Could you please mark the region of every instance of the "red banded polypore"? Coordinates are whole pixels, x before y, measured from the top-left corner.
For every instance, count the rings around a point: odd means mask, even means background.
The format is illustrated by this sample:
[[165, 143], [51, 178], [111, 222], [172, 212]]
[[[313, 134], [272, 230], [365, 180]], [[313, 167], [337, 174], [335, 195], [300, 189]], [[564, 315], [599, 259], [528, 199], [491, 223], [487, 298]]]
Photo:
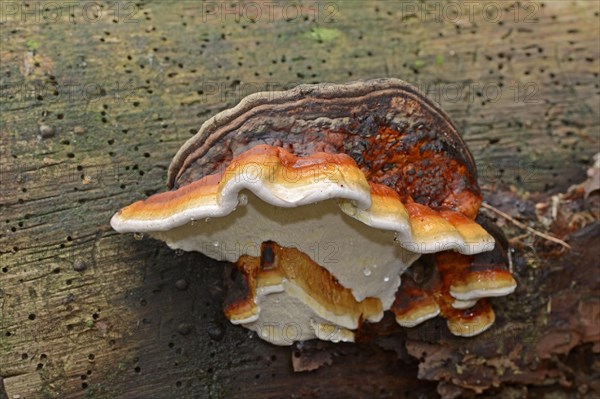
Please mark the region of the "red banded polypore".
[[[262, 303], [245, 316], [230, 312], [232, 322], [253, 326], [277, 315], [290, 314], [304, 332], [314, 331], [315, 326], [325, 325], [346, 330], [356, 329], [361, 319], [376, 323], [391, 306], [400, 284], [400, 276], [420, 254], [451, 250], [470, 255], [493, 248], [493, 238], [477, 223], [453, 211], [436, 212], [416, 203], [403, 204], [395, 191], [381, 184], [369, 183], [354, 161], [348, 155], [319, 153], [306, 157], [297, 157], [278, 147], [259, 145], [239, 156], [219, 174], [209, 176], [174, 191], [158, 194], [124, 208], [113, 217], [110, 224], [119, 232], [147, 233], [166, 242], [173, 249], [202, 252], [215, 259], [252, 265], [262, 256], [265, 243], [272, 242], [283, 255], [281, 273], [270, 283], [259, 284], [253, 288], [252, 302]], [[327, 302], [328, 298], [315, 298], [316, 279], [311, 280], [312, 293], [306, 292], [308, 273], [303, 274], [291, 264], [308, 266], [325, 280], [319, 284], [333, 284], [342, 291], [353, 294], [339, 306]], [[356, 312], [365, 301], [378, 311]], [[258, 282], [269, 281], [270, 272], [255, 276]], [[279, 303], [278, 310], [272, 308], [272, 303]], [[289, 256], [295, 253], [302, 262]], [[283, 343], [274, 337], [272, 342]], [[326, 312], [332, 306], [334, 311]]]
[[[447, 318], [452, 333], [467, 336], [482, 332], [492, 324], [495, 317], [486, 297], [510, 294], [517, 285], [500, 258], [479, 261], [478, 254], [493, 253], [495, 239], [475, 221], [481, 199], [473, 159], [448, 116], [415, 88], [397, 79], [382, 79], [341, 85], [306, 85], [284, 92], [254, 94], [242, 100], [238, 106], [214, 116], [178, 151], [169, 169], [168, 184], [174, 191], [157, 194], [122, 209], [110, 220], [115, 231], [145, 233], [166, 242], [171, 248], [201, 252], [212, 258], [234, 263], [236, 272], [226, 304], [226, 315], [232, 322], [252, 329], [265, 339], [278, 345], [313, 338], [352, 342], [355, 330], [364, 322], [376, 323], [387, 309], [393, 311], [400, 326], [413, 326], [439, 314]], [[422, 254], [433, 258], [438, 282], [425, 286], [410, 282], [401, 285], [401, 277]], [[295, 323], [299, 333], [296, 338], [264, 327]]]

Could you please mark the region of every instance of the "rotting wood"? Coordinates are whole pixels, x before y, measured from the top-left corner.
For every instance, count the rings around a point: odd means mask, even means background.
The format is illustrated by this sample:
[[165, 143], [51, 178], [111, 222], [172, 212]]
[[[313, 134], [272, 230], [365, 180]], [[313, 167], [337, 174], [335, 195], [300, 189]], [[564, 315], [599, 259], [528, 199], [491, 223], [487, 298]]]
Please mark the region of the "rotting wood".
[[[558, 1], [506, 3], [501, 20], [482, 18], [483, 1], [471, 19], [466, 14], [456, 22], [411, 14], [394, 2], [334, 2], [334, 20], [321, 2], [317, 18], [283, 18], [281, 6], [257, 21], [218, 14], [203, 21], [201, 2], [138, 2], [115, 15], [115, 3], [108, 3], [95, 22], [82, 17], [82, 8], [76, 6], [72, 23], [65, 8], [58, 20], [34, 19], [34, 9], [23, 23], [20, 11], [0, 23], [0, 214], [0, 375], [9, 398], [143, 397], [273, 397], [275, 392], [299, 395], [429, 397], [436, 391], [435, 383], [415, 380], [417, 361], [396, 345], [405, 333], [414, 343], [435, 335], [435, 325], [400, 333], [399, 340], [334, 347], [333, 364], [309, 373], [292, 373], [289, 349], [267, 345], [240, 328], [228, 325], [221, 316], [221, 266], [197, 254], [178, 255], [157, 242], [117, 236], [107, 225], [111, 214], [126, 203], [164, 189], [168, 163], [179, 147], [209, 117], [252, 92], [314, 82], [339, 82], [393, 75], [417, 85], [441, 103], [458, 126], [477, 160], [481, 184], [495, 188], [513, 185], [523, 192], [557, 193], [584, 179], [589, 158], [598, 148], [599, 3]], [[562, 273], [563, 262], [550, 262], [524, 246], [524, 256], [517, 257], [515, 267], [523, 272], [522, 291], [501, 304], [510, 318], [526, 326], [525, 314], [536, 314], [542, 324], [549, 294], [528, 288], [529, 274], [550, 267], [549, 290], [575, 277]], [[514, 217], [533, 218], [527, 199], [506, 195], [507, 201], [499, 204], [486, 192], [489, 203]], [[576, 387], [551, 386], [556, 395], [593, 392], [595, 381], [593, 372], [579, 375]], [[421, 378], [445, 380], [438, 389], [449, 395], [455, 391], [444, 374], [424, 362]], [[591, 348], [579, 344], [558, 360], [570, 365], [589, 358]], [[553, 300], [552, 313], [562, 317], [576, 305], [579, 285], [574, 286], [563, 310]], [[563, 382], [568, 374], [552, 371], [545, 382]], [[515, 304], [532, 311], [515, 318]], [[187, 280], [187, 289], [178, 290], [174, 282]], [[499, 361], [494, 369], [511, 367]], [[525, 328], [523, 341], [533, 337]]]
[[484, 208], [490, 210], [500, 216], [508, 220], [515, 225], [529, 232], [545, 239], [559, 244], [568, 249], [572, 247], [562, 240], [547, 234], [541, 232], [535, 229], [520, 222], [514, 218], [507, 214], [484, 202], [480, 205]]

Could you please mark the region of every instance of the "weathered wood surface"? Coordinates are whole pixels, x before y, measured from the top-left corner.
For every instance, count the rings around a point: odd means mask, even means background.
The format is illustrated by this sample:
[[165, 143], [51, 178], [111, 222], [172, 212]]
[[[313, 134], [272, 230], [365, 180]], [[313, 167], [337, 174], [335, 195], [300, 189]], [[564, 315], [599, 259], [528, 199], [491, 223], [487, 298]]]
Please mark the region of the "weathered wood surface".
[[[326, 356], [333, 363], [310, 373], [292, 373], [290, 348], [271, 347], [241, 328], [228, 325], [221, 315], [222, 267], [198, 254], [178, 254], [151, 240], [115, 234], [107, 224], [113, 211], [134, 200], [164, 189], [167, 164], [183, 141], [196, 131], [205, 118], [236, 103], [245, 94], [303, 83], [395, 76], [418, 85], [438, 101], [458, 124], [478, 163], [486, 197], [493, 204], [495, 188], [513, 185], [519, 194], [504, 195], [497, 205], [526, 220], [531, 217], [532, 196], [540, 202], [584, 179], [591, 155], [598, 151], [600, 30], [598, 1], [465, 2], [451, 8], [444, 2], [304, 2], [299, 16], [297, 6], [275, 1], [273, 6], [257, 3], [156, 2], [81, 2], [76, 6], [44, 10], [48, 2], [0, 2], [0, 380], [8, 398], [92, 398], [243, 397], [433, 397], [437, 383], [416, 380], [418, 362], [421, 367], [420, 378], [443, 381], [438, 390], [451, 396], [459, 369], [433, 364], [413, 352], [427, 343], [423, 337], [459, 351], [465, 341], [431, 334], [439, 325], [433, 324], [416, 331], [396, 333], [398, 341], [328, 347]], [[555, 384], [542, 389], [518, 384], [532, 381], [501, 378], [510, 388], [486, 392], [490, 397], [526, 397], [550, 392], [558, 397], [592, 395], [597, 388], [598, 358], [581, 340], [556, 351], [569, 359], [549, 358], [535, 362], [544, 316], [564, 324], [570, 310], [586, 305], [586, 314], [596, 314], [597, 282], [591, 274], [586, 281], [562, 271], [576, 256], [551, 260], [524, 246], [517, 253], [517, 276], [521, 288], [510, 300], [497, 301], [501, 317], [497, 327], [468, 346], [495, 339], [508, 319], [535, 326], [534, 338], [513, 335], [536, 364], [563, 371], [538, 376], [540, 384]], [[557, 313], [548, 308], [548, 297], [571, 293], [570, 303]], [[577, 251], [589, 250], [585, 258], [593, 263], [599, 256], [585, 234]], [[531, 289], [550, 277], [543, 296]], [[439, 354], [439, 359], [456, 360], [456, 352]], [[582, 369], [569, 385], [562, 380]], [[576, 327], [562, 326], [572, 337]], [[518, 314], [518, 304], [524, 304], [525, 314]], [[240, 19], [226, 11], [241, 11]], [[203, 4], [211, 7], [203, 18]]]

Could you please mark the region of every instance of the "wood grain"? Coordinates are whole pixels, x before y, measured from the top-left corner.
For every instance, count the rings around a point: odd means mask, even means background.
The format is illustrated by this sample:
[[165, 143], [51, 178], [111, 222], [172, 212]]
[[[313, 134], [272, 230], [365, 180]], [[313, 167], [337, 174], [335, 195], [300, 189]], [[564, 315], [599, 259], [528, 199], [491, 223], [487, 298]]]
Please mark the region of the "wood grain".
[[[447, 111], [461, 131], [475, 157], [484, 187], [513, 185], [522, 192], [556, 193], [583, 179], [590, 157], [599, 149], [600, 4], [590, 1], [479, 2], [470, 14], [468, 5], [458, 2], [462, 17], [456, 18], [444, 2], [304, 2], [302, 9], [275, 0], [271, 15], [266, 4], [257, 2], [261, 15], [252, 21], [248, 3], [210, 3], [217, 7], [203, 14], [207, 2], [81, 2], [71, 10], [64, 5], [58, 18], [43, 9], [44, 1], [25, 4], [3, 1], [0, 17], [0, 319], [0, 377], [8, 398], [324, 397], [432, 397], [436, 384], [416, 380], [417, 362], [372, 344], [342, 345], [334, 350], [332, 364], [308, 373], [292, 373], [290, 349], [270, 346], [240, 328], [228, 325], [221, 315], [222, 266], [198, 254], [177, 254], [158, 242], [114, 233], [107, 224], [113, 212], [130, 202], [165, 189], [166, 167], [181, 144], [209, 117], [254, 91], [287, 88], [299, 83], [334, 82], [392, 76], [418, 85]], [[483, 12], [502, 10], [499, 19]], [[243, 13], [239, 18], [228, 12], [232, 7]], [[180, 279], [188, 283], [184, 290], [175, 285]]]

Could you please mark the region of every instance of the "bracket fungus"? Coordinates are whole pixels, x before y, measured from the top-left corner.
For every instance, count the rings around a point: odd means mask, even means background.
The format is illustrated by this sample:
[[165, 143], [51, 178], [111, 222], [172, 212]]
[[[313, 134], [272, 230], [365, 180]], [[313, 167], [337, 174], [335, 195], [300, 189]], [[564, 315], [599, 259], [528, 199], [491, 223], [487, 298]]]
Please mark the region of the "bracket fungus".
[[[393, 311], [400, 326], [412, 327], [440, 314], [445, 318], [452, 334], [472, 337], [493, 325], [495, 313], [486, 298], [510, 294], [517, 286], [506, 266], [506, 243], [498, 230], [475, 221], [481, 201], [473, 158], [448, 116], [435, 104], [409, 84], [393, 78], [339, 84], [302, 85], [288, 91], [250, 94], [234, 108], [221, 112], [204, 123], [199, 132], [182, 146], [169, 167], [168, 191], [131, 204], [114, 215], [110, 223], [117, 232], [147, 233], [167, 243], [171, 248], [201, 252], [213, 258], [234, 263], [225, 280], [229, 288], [224, 307], [230, 321], [256, 331], [260, 337], [280, 346], [315, 338], [336, 341], [353, 341], [362, 324], [380, 322], [385, 311]], [[418, 279], [410, 266], [419, 259], [430, 277]]]

